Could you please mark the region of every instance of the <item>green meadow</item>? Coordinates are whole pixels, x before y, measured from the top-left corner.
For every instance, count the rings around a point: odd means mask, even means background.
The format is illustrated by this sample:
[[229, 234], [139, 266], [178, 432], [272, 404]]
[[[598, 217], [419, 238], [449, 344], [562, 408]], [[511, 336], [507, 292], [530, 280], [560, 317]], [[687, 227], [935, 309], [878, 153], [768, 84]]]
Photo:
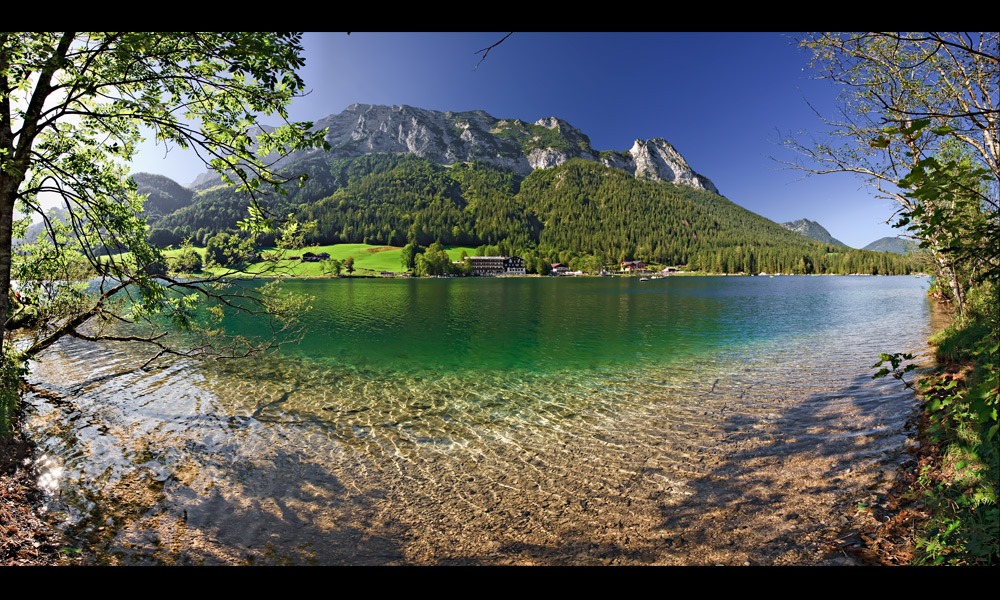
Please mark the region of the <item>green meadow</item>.
[[[328, 277], [332, 275], [331, 268], [328, 262], [303, 262], [297, 258], [308, 252], [316, 254], [327, 252], [332, 259], [344, 261], [349, 257], [354, 257], [354, 275], [376, 275], [384, 271], [399, 273], [404, 271], [401, 262], [401, 247], [354, 243], [303, 247], [302, 249], [281, 251], [272, 247], [261, 248], [261, 254], [266, 256], [270, 253], [279, 253], [286, 258], [276, 261], [266, 261], [249, 265], [244, 270], [249, 275], [301, 277]], [[477, 248], [469, 246], [453, 246], [444, 248], [453, 261], [459, 260], [463, 251], [474, 256]], [[206, 268], [203, 273], [209, 275], [227, 274], [231, 269], [217, 268]], [[162, 251], [165, 257], [172, 258], [180, 255], [181, 249], [172, 248]], [[204, 261], [205, 247], [195, 247]], [[348, 275], [345, 268], [341, 275]]]

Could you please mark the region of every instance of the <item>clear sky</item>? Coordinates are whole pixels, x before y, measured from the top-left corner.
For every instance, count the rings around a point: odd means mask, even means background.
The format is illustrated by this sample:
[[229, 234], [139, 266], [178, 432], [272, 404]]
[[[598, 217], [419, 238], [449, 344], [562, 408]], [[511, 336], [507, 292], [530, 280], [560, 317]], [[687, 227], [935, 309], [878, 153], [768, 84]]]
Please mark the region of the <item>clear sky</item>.
[[[804, 177], [801, 172], [786, 169], [769, 157], [790, 160], [796, 156], [779, 145], [778, 136], [802, 131], [821, 132], [825, 129], [810, 106], [831, 117], [835, 113], [837, 91], [827, 82], [812, 79], [808, 55], [797, 48], [790, 36], [776, 33], [516, 33], [491, 51], [481, 65], [475, 52], [500, 40], [506, 33], [307, 33], [304, 38], [306, 65], [301, 74], [312, 93], [292, 103], [292, 119], [315, 121], [357, 103], [412, 106], [441, 111], [483, 110], [497, 118], [516, 118], [531, 122], [554, 115], [585, 132], [596, 150], [629, 150], [636, 139], [664, 138], [672, 144], [698, 173], [711, 179], [726, 198], [777, 223], [806, 218], [821, 223], [834, 237], [853, 247], [862, 247], [879, 238], [902, 233], [885, 224], [896, 208], [890, 201], [878, 199], [859, 179], [845, 174]], [[173, 151], [167, 155], [149, 143], [132, 169], [164, 174], [184, 185], [206, 169]]]

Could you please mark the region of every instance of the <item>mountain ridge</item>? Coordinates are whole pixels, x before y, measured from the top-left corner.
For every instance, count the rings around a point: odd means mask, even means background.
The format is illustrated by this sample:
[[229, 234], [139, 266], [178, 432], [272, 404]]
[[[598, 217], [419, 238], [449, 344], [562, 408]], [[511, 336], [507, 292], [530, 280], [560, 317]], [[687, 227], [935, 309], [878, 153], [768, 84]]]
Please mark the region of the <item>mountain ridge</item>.
[[834, 238], [823, 226], [816, 222], [806, 219], [800, 219], [796, 221], [781, 223], [781, 225], [789, 229], [807, 237], [827, 244], [848, 247], [848, 245]]
[[[832, 249], [750, 211], [721, 196], [711, 180], [693, 171], [679, 152], [663, 138], [636, 141], [628, 151], [595, 151], [587, 135], [560, 118], [550, 117], [531, 123], [515, 119], [496, 119], [484, 111], [442, 112], [410, 107], [355, 104], [316, 123], [317, 128], [326, 128], [330, 152], [312, 150], [294, 153], [275, 164], [278, 172], [303, 184], [286, 186], [285, 194], [259, 194], [257, 206], [280, 219], [291, 214], [302, 223], [317, 224], [305, 241], [314, 244], [364, 243], [421, 249], [435, 244], [479, 247], [482, 254], [524, 255], [530, 273], [543, 259], [551, 264], [590, 256], [607, 263], [638, 259], [718, 273], [899, 273], [907, 268], [900, 260], [864, 252], [849, 253]], [[238, 222], [246, 218], [247, 198], [213, 176], [200, 178], [190, 202], [167, 214], [148, 211], [149, 239], [162, 248], [192, 238], [199, 246], [220, 233], [238, 231]], [[141, 192], [150, 184], [159, 192], [158, 206], [184, 198], [162, 177], [135, 176]], [[260, 243], [270, 245], [276, 241], [264, 235]]]
[[[597, 162], [628, 172], [639, 178], [676, 183], [722, 195], [710, 179], [695, 172], [679, 152], [663, 138], [637, 139], [628, 151], [597, 151], [592, 147], [588, 136], [564, 120], [554, 116], [539, 119], [533, 123], [508, 118], [498, 119], [481, 110], [459, 112], [430, 110], [403, 105], [393, 106], [354, 103], [339, 113], [329, 115], [314, 123], [313, 130], [328, 129], [325, 139], [331, 148], [328, 152], [316, 149], [297, 152], [276, 162], [278, 168], [324, 153], [331, 160], [380, 153], [400, 153], [416, 155], [441, 165], [450, 165], [477, 160], [512, 170], [525, 177], [536, 169], [552, 168], [575, 158]], [[218, 185], [218, 178], [209, 172], [198, 177], [189, 187], [197, 190]]]
[[916, 241], [898, 237], [887, 236], [874, 241], [863, 248], [865, 250], [880, 252], [890, 252], [904, 255], [919, 250], [919, 245]]

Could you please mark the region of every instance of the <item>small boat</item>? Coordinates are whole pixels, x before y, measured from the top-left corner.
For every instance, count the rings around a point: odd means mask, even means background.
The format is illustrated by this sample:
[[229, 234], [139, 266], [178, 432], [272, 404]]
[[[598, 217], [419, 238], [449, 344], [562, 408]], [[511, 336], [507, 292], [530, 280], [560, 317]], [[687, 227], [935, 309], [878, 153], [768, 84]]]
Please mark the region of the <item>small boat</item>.
[[641, 282], [646, 281], [648, 281], [648, 278], [646, 277], [641, 277], [639, 281]]

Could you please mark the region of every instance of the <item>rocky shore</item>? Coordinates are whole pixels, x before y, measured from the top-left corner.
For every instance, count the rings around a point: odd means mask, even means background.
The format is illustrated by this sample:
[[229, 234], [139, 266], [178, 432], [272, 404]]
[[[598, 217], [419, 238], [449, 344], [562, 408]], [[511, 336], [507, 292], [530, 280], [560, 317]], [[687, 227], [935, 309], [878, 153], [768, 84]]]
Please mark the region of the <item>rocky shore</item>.
[[33, 462], [33, 446], [15, 429], [14, 435], [8, 439], [0, 439], [0, 566], [49, 565], [69, 565], [76, 560], [59, 551], [67, 546], [67, 542], [59, 531], [43, 520], [37, 512], [41, 497]]

